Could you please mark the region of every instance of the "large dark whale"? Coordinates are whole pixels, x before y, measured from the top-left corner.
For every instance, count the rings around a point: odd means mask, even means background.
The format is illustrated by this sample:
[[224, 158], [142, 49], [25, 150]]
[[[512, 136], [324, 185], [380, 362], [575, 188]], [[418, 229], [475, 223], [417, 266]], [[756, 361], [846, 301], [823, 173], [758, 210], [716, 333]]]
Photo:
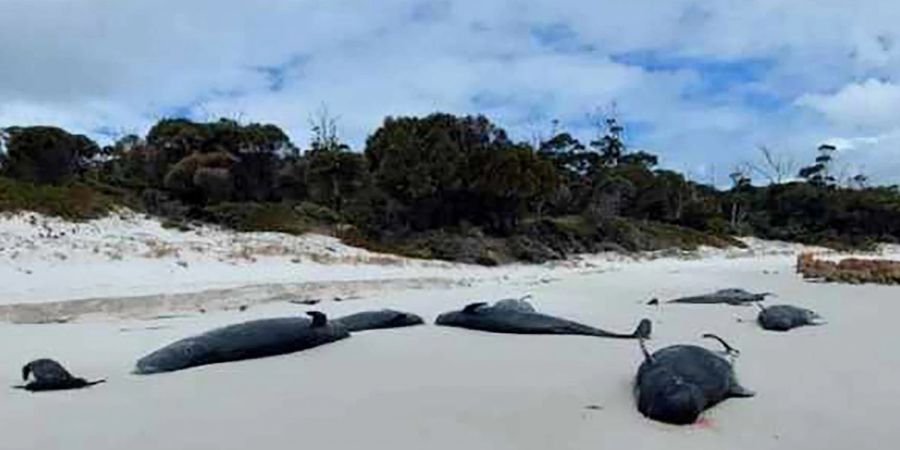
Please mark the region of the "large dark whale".
[[30, 391], [43, 391], [77, 389], [84, 388], [105, 382], [105, 380], [88, 381], [82, 378], [76, 377], [70, 374], [61, 364], [56, 361], [51, 359], [44, 358], [32, 361], [22, 367], [22, 379], [28, 383], [13, 387]]
[[676, 345], [667, 347], [650, 354], [641, 338], [640, 346], [645, 358], [638, 370], [634, 386], [638, 410], [646, 417], [666, 423], [677, 424], [689, 424], [694, 422], [703, 411], [731, 397], [752, 397], [754, 393], [742, 387], [736, 379], [733, 368], [733, 359], [738, 352], [717, 336], [705, 333], [704, 337], [715, 338], [725, 346], [727, 354], [733, 356], [731, 361], [705, 348], [693, 345]]
[[701, 295], [684, 297], [671, 300], [667, 303], [700, 304], [726, 304], [740, 306], [762, 301], [768, 296], [774, 295], [770, 293], [751, 293], [743, 289], [735, 288], [719, 290], [711, 293]]
[[439, 325], [464, 328], [490, 332], [520, 334], [551, 334], [595, 336], [599, 337], [632, 339], [641, 337], [646, 338], [650, 337], [652, 325], [648, 319], [641, 320], [635, 331], [629, 334], [614, 333], [572, 321], [536, 312], [531, 304], [523, 300], [502, 300], [491, 306], [486, 303], [471, 303], [461, 310], [444, 313], [438, 316], [435, 323]]
[[144, 356], [136, 364], [135, 373], [144, 374], [174, 371], [196, 366], [284, 354], [307, 349], [349, 337], [349, 331], [342, 325], [329, 322], [324, 314], [317, 312], [308, 312], [312, 320], [302, 317], [273, 318], [249, 321], [212, 330], [199, 335], [182, 339]]
[[799, 327], [809, 325], [820, 325], [825, 323], [824, 319], [815, 312], [811, 310], [790, 305], [777, 305], [765, 307], [757, 303], [760, 309], [757, 319], [758, 324], [764, 329], [774, 331], [787, 331]]
[[409, 313], [387, 309], [366, 311], [348, 315], [332, 320], [332, 322], [344, 326], [348, 331], [353, 332], [376, 329], [405, 327], [419, 325], [424, 323], [423, 319], [417, 315]]

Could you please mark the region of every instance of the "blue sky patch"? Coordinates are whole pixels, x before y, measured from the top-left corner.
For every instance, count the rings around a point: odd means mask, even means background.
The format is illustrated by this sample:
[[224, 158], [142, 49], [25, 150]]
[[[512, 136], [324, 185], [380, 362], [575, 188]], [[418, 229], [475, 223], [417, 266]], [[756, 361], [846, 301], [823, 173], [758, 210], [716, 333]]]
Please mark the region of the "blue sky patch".
[[694, 57], [669, 56], [660, 51], [640, 51], [622, 53], [611, 55], [611, 60], [617, 63], [639, 67], [650, 72], [665, 72], [688, 71], [694, 72], [700, 77], [701, 91], [712, 93], [730, 89], [735, 86], [761, 81], [774, 65], [773, 61], [765, 59], [749, 59], [727, 60], [706, 59]]
[[92, 129], [90, 134], [111, 140], [116, 139], [122, 136], [123, 134], [122, 130], [118, 130], [113, 127], [109, 126], [103, 126]]

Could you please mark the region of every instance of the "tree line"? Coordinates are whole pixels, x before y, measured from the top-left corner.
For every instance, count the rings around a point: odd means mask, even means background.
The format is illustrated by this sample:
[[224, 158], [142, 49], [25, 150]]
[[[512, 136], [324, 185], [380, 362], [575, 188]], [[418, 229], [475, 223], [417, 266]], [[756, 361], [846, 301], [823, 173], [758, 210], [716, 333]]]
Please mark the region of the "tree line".
[[824, 144], [794, 176], [786, 176], [770, 152], [764, 155], [778, 173], [761, 186], [753, 185], [750, 171], [735, 171], [730, 188], [724, 189], [692, 180], [677, 172], [658, 167], [657, 155], [629, 149], [622, 137], [622, 125], [614, 118], [607, 119], [595, 138], [585, 143], [563, 130], [535, 143], [516, 142], [486, 117], [437, 113], [421, 117], [388, 117], [366, 140], [362, 151], [354, 151], [339, 139], [335, 120], [323, 114], [312, 126], [312, 140], [300, 150], [278, 126], [223, 119], [204, 123], [181, 118], [161, 119], [144, 136], [126, 135], [103, 147], [88, 138], [53, 126], [9, 127], [0, 130], [0, 178], [0, 198], [23, 185], [63, 189], [77, 186], [175, 222], [206, 221], [249, 230], [301, 231], [324, 226], [353, 242], [426, 256], [488, 263], [513, 259], [541, 260], [611, 246], [650, 250], [673, 243], [679, 246], [728, 241], [729, 235], [748, 235], [824, 244], [858, 246], [900, 238], [900, 196], [895, 186], [869, 186], [865, 177], [857, 176], [853, 187], [839, 186], [829, 168], [834, 148]]

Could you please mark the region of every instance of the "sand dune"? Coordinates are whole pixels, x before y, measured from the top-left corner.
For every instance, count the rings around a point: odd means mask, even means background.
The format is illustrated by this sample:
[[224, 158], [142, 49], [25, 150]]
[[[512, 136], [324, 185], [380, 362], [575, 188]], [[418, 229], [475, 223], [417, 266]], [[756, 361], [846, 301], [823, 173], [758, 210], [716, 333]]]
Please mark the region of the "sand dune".
[[[261, 287], [247, 288], [249, 308], [241, 312], [228, 302], [234, 291], [167, 297], [94, 300], [124, 309], [101, 315], [103, 308], [64, 324], [0, 324], [0, 385], [16, 384], [21, 364], [42, 355], [57, 358], [78, 375], [110, 380], [89, 390], [36, 394], [0, 388], [0, 449], [293, 449], [297, 448], [486, 449], [798, 449], [893, 448], [900, 434], [892, 422], [900, 399], [900, 354], [893, 348], [900, 335], [893, 321], [900, 309], [896, 287], [808, 283], [794, 273], [795, 252], [773, 251], [737, 258], [720, 254], [697, 259], [664, 258], [637, 263], [614, 260], [539, 268], [510, 267], [466, 283], [448, 275], [433, 283], [411, 281], [423, 273], [405, 263], [407, 281], [354, 287], [353, 301], [323, 301], [313, 307], [333, 315], [386, 306], [418, 313], [430, 321], [438, 314], [471, 301], [532, 294], [539, 309], [608, 329], [631, 330], [641, 316], [653, 319], [656, 330], [650, 347], [689, 342], [711, 345], [698, 338], [702, 332], [717, 332], [742, 351], [736, 370], [744, 385], [759, 392], [756, 398], [730, 400], [708, 411], [696, 426], [676, 427], [648, 421], [634, 409], [630, 383], [641, 358], [635, 342], [571, 336], [508, 336], [432, 326], [360, 333], [345, 341], [286, 356], [203, 367], [169, 374], [142, 377], [129, 374], [137, 357], [176, 339], [225, 324], [256, 318], [298, 314], [312, 306], [292, 304]], [[771, 303], [790, 303], [815, 309], [828, 319], [829, 325], [799, 329], [786, 334], [761, 331], [753, 322], [756, 308], [680, 305], [646, 306], [647, 299], [681, 296], [732, 286], [777, 292]], [[169, 315], [164, 312], [182, 303], [220, 297], [223, 304], [204, 313], [188, 309]], [[41, 302], [26, 302], [4, 310], [40, 307]], [[84, 284], [100, 294], [118, 289]], [[304, 296], [302, 284], [291, 288], [290, 296]], [[482, 269], [453, 268], [468, 276]], [[325, 283], [319, 287], [329, 295], [337, 287]], [[125, 281], [126, 290], [141, 292]]]

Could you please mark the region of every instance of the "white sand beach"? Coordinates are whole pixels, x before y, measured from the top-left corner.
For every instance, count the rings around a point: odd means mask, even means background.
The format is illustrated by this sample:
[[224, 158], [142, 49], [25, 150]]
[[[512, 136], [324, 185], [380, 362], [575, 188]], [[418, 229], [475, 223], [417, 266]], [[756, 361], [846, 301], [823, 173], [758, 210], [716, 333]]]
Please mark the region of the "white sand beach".
[[[89, 389], [38, 394], [0, 388], [0, 448], [13, 450], [104, 449], [436, 449], [893, 449], [900, 436], [894, 422], [900, 399], [900, 353], [896, 350], [900, 287], [839, 285], [805, 282], [793, 272], [797, 245], [754, 242], [749, 250], [701, 251], [696, 258], [633, 259], [619, 255], [586, 256], [555, 264], [490, 268], [407, 260], [356, 250], [321, 236], [288, 237], [275, 234], [237, 235], [212, 228], [180, 233], [134, 215], [78, 225], [20, 215], [0, 219], [0, 386], [18, 385], [21, 365], [38, 357], [55, 357], [77, 375], [109, 381]], [[752, 399], [731, 399], [707, 411], [699, 423], [682, 428], [644, 419], [635, 408], [630, 385], [641, 358], [636, 342], [572, 336], [511, 336], [432, 326], [436, 314], [476, 301], [526, 295], [542, 311], [611, 330], [631, 331], [642, 316], [654, 320], [653, 349], [680, 342], [716, 346], [699, 338], [703, 332], [716, 332], [742, 351], [736, 369], [743, 384], [759, 394]], [[358, 333], [343, 341], [290, 355], [203, 367], [167, 374], [140, 377], [130, 373], [137, 358], [174, 340], [219, 326], [256, 318], [295, 315], [314, 308], [333, 316], [385, 306], [421, 314], [428, 324], [410, 328]], [[789, 303], [817, 310], [829, 323], [778, 334], [762, 330], [754, 323], [755, 307], [644, 305], [652, 297], [663, 299], [729, 287], [777, 293], [770, 303]], [[314, 306], [294, 303], [290, 300], [318, 300]]]

